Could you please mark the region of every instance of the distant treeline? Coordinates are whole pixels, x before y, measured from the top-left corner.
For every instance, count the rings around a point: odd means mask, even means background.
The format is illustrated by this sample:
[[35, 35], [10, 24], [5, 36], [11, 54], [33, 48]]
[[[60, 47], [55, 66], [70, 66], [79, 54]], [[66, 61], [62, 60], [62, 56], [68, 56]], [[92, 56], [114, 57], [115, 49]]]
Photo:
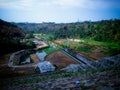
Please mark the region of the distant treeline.
[[25, 30], [32, 33], [40, 33], [47, 34], [51, 35], [51, 39], [68, 38], [88, 38], [93, 39], [99, 41], [117, 42], [119, 42], [120, 38], [120, 20], [116, 19], [112, 20], [105, 20], [93, 22], [89, 21], [81, 22], [72, 23], [68, 23], [64, 24], [64, 23], [59, 24], [51, 23], [18, 23], [16, 24]]

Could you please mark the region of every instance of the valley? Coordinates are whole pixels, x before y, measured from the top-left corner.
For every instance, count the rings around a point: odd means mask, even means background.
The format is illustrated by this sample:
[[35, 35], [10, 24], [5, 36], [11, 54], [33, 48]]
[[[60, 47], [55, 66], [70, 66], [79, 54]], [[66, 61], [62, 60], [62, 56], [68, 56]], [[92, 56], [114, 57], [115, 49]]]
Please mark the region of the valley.
[[[96, 26], [105, 23], [112, 23], [108, 21], [102, 21], [100, 22], [91, 22], [93, 23], [85, 22], [81, 23], [59, 24], [53, 24], [49, 23], [37, 24], [25, 24], [17, 23], [12, 26], [12, 24], [6, 23], [11, 26], [9, 26], [17, 31], [16, 27], [23, 28], [19, 31], [13, 33], [8, 27], [8, 32], [6, 25], [2, 28], [0, 32], [1, 36], [0, 41], [1, 46], [0, 67], [0, 80], [3, 82], [0, 82], [0, 87], [4, 90], [23, 89], [42, 90], [46, 89], [47, 90], [56, 90], [60, 89], [62, 90], [71, 89], [69, 90], [80, 89], [85, 90], [89, 89], [93, 89], [100, 90], [105, 88], [116, 89], [120, 88], [119, 78], [120, 74], [119, 72], [120, 68], [120, 49], [119, 38], [120, 32], [115, 29], [110, 32], [111, 36], [110, 38], [109, 34], [107, 39], [103, 34], [107, 35], [105, 33], [109, 31], [104, 32], [102, 25], [100, 28]], [[29, 30], [28, 26], [32, 28], [37, 27], [38, 30]], [[113, 21], [117, 27], [120, 20]], [[81, 83], [77, 86], [74, 82], [78, 81]], [[106, 24], [104, 30], [109, 29]], [[111, 28], [116, 28], [113, 24]], [[2, 21], [1, 25], [6, 22]], [[103, 36], [98, 33], [101, 32]], [[19, 26], [13, 26], [17, 24]], [[4, 30], [6, 26], [6, 32]], [[28, 29], [24, 29], [26, 26]], [[89, 27], [93, 27], [90, 30]], [[23, 29], [25, 31], [20, 31]], [[119, 25], [118, 28], [119, 30]], [[117, 32], [115, 33], [112, 32]]]

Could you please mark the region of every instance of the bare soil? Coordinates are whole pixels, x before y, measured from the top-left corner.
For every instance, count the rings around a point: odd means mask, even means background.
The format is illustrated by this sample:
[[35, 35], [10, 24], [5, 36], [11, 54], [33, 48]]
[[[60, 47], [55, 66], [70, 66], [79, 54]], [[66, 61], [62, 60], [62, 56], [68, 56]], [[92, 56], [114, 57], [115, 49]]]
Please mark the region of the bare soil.
[[63, 39], [58, 39], [60, 40], [55, 40], [54, 43], [59, 44], [63, 43], [65, 40]]
[[93, 50], [87, 53], [80, 51], [75, 51], [90, 59], [94, 61], [107, 56], [108, 55], [103, 54], [101, 51], [101, 47], [95, 47]]
[[102, 47], [96, 47], [96, 48], [87, 54], [89, 58], [90, 57], [92, 60], [95, 60], [108, 56], [106, 55], [105, 54], [101, 52]]
[[8, 67], [8, 63], [10, 55], [11, 54], [7, 54], [5, 55], [0, 57], [0, 78], [5, 77], [11, 75], [11, 73], [13, 73], [11, 69]]
[[39, 42], [41, 44], [39, 45], [34, 49], [37, 50], [43, 48], [48, 47], [48, 46], [45, 42], [41, 41], [40, 40], [35, 38], [31, 38], [30, 40], [35, 41], [35, 40]]
[[4, 64], [8, 64], [9, 58], [11, 54], [10, 52], [10, 54], [6, 54], [6, 55], [0, 57], [0, 66]]
[[31, 67], [35, 64], [37, 63], [32, 63], [23, 65], [19, 65], [17, 68], [17, 66], [14, 68], [12, 68], [8, 67], [8, 63], [11, 53], [10, 54], [6, 54], [6, 55], [0, 57], [0, 78], [6, 78], [10, 77], [19, 76], [25, 74], [29, 74], [34, 73], [34, 68], [36, 67]]
[[52, 53], [48, 56], [47, 56], [46, 60], [51, 62], [53, 65], [60, 66], [64, 67], [70, 64], [78, 64], [76, 61], [70, 58], [66, 55], [64, 54], [60, 51], [55, 51]]
[[40, 62], [40, 61], [37, 55], [36, 54], [32, 54], [31, 53], [30, 58], [33, 63]]

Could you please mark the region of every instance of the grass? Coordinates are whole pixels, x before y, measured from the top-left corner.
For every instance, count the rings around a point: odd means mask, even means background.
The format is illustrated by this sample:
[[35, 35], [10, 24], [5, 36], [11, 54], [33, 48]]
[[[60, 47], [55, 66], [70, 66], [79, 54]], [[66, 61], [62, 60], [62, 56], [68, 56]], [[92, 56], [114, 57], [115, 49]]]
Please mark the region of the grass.
[[[68, 47], [71, 47], [69, 48], [79, 51], [77, 50], [81, 51], [86, 52], [86, 53], [91, 51], [94, 46], [89, 44], [85, 42], [76, 42], [70, 41], [70, 43]], [[61, 45], [61, 46], [66, 47], [67, 47], [67, 41], [64, 41]]]
[[42, 34], [38, 33], [40, 34], [37, 33], [32, 35], [39, 37], [41, 39], [49, 39], [49, 35], [45, 34]]
[[120, 53], [120, 45], [118, 43], [112, 42], [102, 42], [88, 39], [83, 39], [85, 42], [86, 43], [89, 45], [96, 46], [101, 48], [101, 52], [105, 54], [106, 55], [114, 55]]
[[48, 54], [56, 50], [56, 48], [49, 48], [45, 50], [44, 51], [48, 53]]
[[118, 43], [110, 42], [97, 41], [89, 39], [81, 39], [85, 41], [85, 43], [86, 43], [90, 45], [91, 45], [104, 46], [117, 48], [120, 48], [120, 45]]
[[[43, 49], [42, 51], [46, 52], [48, 54], [56, 50], [60, 50], [60, 47], [58, 46], [54, 47], [51, 47]], [[41, 38], [48, 39], [49, 37], [49, 35], [43, 34], [34, 34], [34, 36], [37, 36]], [[51, 43], [52, 45], [52, 42], [49, 41], [49, 45]], [[38, 51], [41, 52], [41, 50]]]
[[47, 53], [48, 54], [49, 54], [56, 50], [60, 50], [61, 49], [57, 46], [56, 48], [50, 47], [40, 50], [38, 51], [41, 52], [42, 51]]
[[54, 48], [47, 48], [42, 51], [46, 52], [48, 54], [54, 51], [55, 50], [57, 49]]
[[87, 53], [91, 51], [93, 48], [93, 46], [88, 44], [83, 44], [83, 43], [77, 46], [74, 46], [74, 45], [70, 47], [76, 50], [82, 51]]
[[[67, 46], [74, 50], [79, 51], [81, 51], [85, 53], [89, 53], [93, 50], [95, 50], [98, 46], [100, 49], [100, 53], [104, 53], [102, 54], [109, 56], [114, 55], [120, 53], [120, 47], [119, 43], [111, 42], [96, 41], [91, 39], [82, 38], [80, 39], [85, 41], [83, 42], [76, 42], [70, 41], [68, 46], [68, 41], [64, 39], [64, 40], [60, 45], [63, 47], [67, 47]], [[48, 38], [48, 36], [47, 35], [35, 34], [33, 35], [38, 36], [43, 36], [44, 38]], [[52, 49], [45, 51], [48, 52], [48, 53], [52, 51]]]
[[[70, 43], [68, 47], [69, 47], [74, 50], [79, 51], [86, 52], [84, 53], [89, 53], [93, 50], [97, 49], [99, 46], [100, 52], [101, 53], [102, 53], [106, 55], [114, 55], [120, 53], [120, 45], [118, 43], [110, 42], [105, 42], [97, 41], [89, 39], [80, 39], [85, 41], [83, 42], [78, 42], [70, 41]], [[67, 47], [67, 40], [62, 43], [61, 42], [61, 46], [66, 47]]]

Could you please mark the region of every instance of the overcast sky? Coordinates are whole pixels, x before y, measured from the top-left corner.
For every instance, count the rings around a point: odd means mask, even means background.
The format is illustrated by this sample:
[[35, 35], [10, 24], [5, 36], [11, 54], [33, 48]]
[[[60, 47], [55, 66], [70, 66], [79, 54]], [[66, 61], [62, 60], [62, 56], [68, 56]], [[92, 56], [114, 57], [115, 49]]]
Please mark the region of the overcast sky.
[[84, 21], [88, 20], [95, 21], [101, 20], [112, 19], [117, 18], [115, 19], [120, 19], [120, 0], [0, 0], [0, 19], [2, 19], [6, 21], [13, 22], [38, 22], [36, 23], [45, 22], [55, 22], [60, 23], [64, 22], [64, 23], [80, 21]]

